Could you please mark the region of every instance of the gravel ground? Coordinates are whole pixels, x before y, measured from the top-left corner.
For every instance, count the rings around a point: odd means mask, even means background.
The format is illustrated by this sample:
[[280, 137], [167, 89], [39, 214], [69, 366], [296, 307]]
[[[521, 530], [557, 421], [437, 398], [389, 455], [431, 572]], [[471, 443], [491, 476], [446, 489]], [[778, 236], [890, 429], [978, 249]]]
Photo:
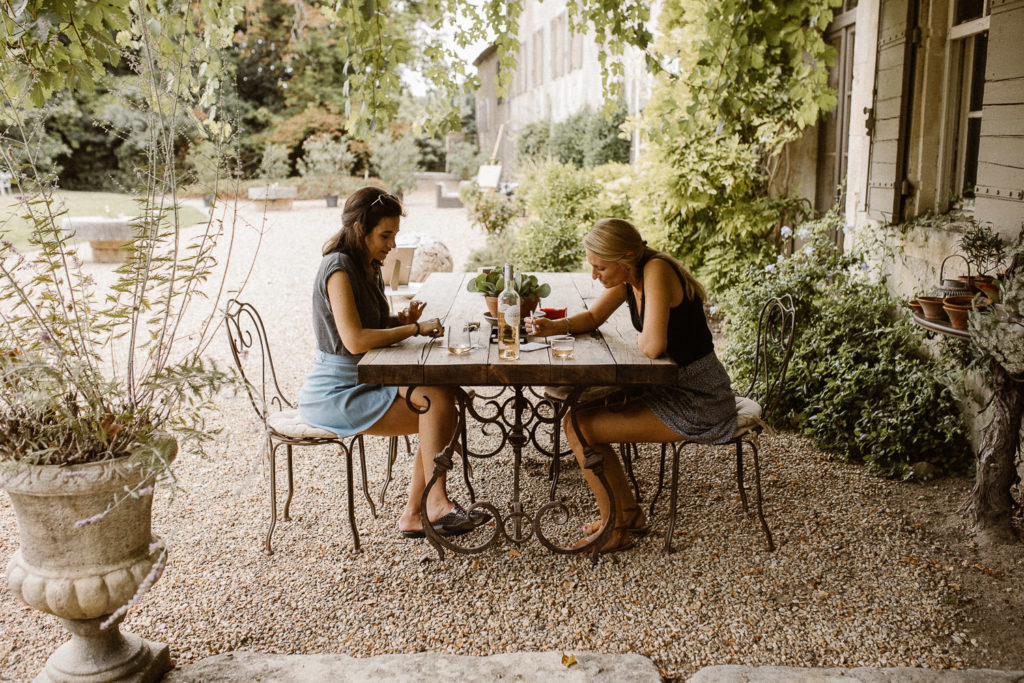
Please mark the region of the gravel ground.
[[[331, 449], [298, 449], [292, 520], [277, 526], [274, 556], [261, 553], [268, 518], [266, 471], [254, 468], [260, 445], [259, 425], [246, 397], [224, 394], [209, 420], [224, 429], [204, 459], [182, 452], [175, 468], [180, 489], [157, 494], [153, 528], [172, 545], [169, 569], [126, 620], [126, 629], [169, 644], [178, 663], [236, 649], [278, 653], [341, 653], [355, 656], [426, 651], [476, 655], [527, 650], [635, 652], [651, 657], [666, 677], [680, 679], [709, 664], [964, 667], [1016, 661], [990, 649], [972, 617], [961, 574], [980, 575], [950, 547], [959, 534], [938, 537], [926, 516], [970, 489], [963, 479], [913, 486], [869, 477], [860, 467], [834, 462], [803, 438], [786, 434], [763, 438], [763, 468], [767, 513], [779, 550], [768, 554], [755, 518], [741, 515], [729, 449], [695, 448], [686, 453], [674, 555], [662, 553], [666, 501], [651, 519], [654, 532], [631, 551], [600, 559], [553, 556], [535, 542], [519, 548], [505, 545], [478, 556], [437, 561], [425, 542], [402, 539], [395, 530], [411, 465], [403, 453], [398, 460], [397, 477], [376, 520], [363, 499], [355, 503], [364, 552], [353, 553], [344, 511], [344, 464]], [[254, 302], [268, 323], [281, 384], [295, 397], [313, 348], [309, 325], [309, 291], [322, 240], [336, 227], [341, 211], [298, 201], [293, 212], [268, 214], [268, 231], [244, 298]], [[54, 617], [37, 613], [0, 590], [0, 680], [26, 680], [35, 674], [66, 636]], [[458, 268], [484, 238], [467, 226], [464, 210], [433, 210], [431, 193], [412, 194], [404, 229], [434, 234], [448, 243]], [[507, 458], [473, 463], [480, 497], [504, 503], [511, 474]], [[529, 451], [524, 469], [524, 498], [530, 511], [546, 501], [546, 460]], [[1000, 599], [1005, 585], [1021, 586], [1024, 564], [1019, 550], [1006, 556], [991, 587], [976, 588], [983, 599]], [[17, 547], [17, 527], [8, 499], [0, 496], [0, 560], [6, 561]], [[584, 522], [593, 516], [579, 473], [572, 467], [562, 478], [561, 492], [581, 504]], [[386, 439], [368, 438], [368, 467], [374, 493], [383, 479]], [[647, 498], [657, 475], [657, 456], [648, 447], [636, 465]], [[241, 268], [256, 233], [247, 232], [233, 268]], [[226, 341], [220, 337], [209, 350], [227, 363]], [[469, 498], [460, 482], [449, 487], [459, 501]], [[252, 205], [243, 204], [243, 215], [253, 217]], [[110, 271], [95, 265], [98, 280]], [[477, 444], [492, 438], [475, 432]]]

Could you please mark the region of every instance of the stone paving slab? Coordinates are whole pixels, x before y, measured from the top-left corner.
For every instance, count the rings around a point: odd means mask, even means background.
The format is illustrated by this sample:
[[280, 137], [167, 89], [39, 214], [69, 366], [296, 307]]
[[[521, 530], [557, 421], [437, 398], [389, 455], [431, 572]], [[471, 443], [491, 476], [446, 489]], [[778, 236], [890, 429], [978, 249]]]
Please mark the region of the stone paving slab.
[[617, 655], [575, 651], [577, 663], [570, 667], [563, 666], [561, 652], [511, 653], [480, 657], [426, 653], [355, 658], [343, 655], [282, 655], [237, 651], [202, 659], [173, 670], [164, 677], [164, 683], [205, 683], [211, 681], [273, 681], [283, 683], [315, 681], [349, 682], [386, 681], [397, 683], [420, 681], [459, 681], [463, 683], [484, 683], [506, 680], [557, 682], [660, 683], [661, 679], [657, 668], [650, 659], [636, 654]]
[[962, 670], [939, 670], [905, 667], [877, 668], [862, 667], [854, 668], [749, 667], [736, 665], [707, 666], [688, 679], [688, 683], [808, 683], [1024, 683], [1024, 671], [1001, 671], [986, 669]]

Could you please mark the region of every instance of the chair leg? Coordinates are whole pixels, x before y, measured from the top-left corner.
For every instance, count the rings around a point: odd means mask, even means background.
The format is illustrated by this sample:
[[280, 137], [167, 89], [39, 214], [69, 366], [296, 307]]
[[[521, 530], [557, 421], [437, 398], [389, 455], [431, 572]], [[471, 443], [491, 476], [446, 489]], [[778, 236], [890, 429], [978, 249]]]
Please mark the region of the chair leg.
[[359, 434], [358, 441], [362, 488], [364, 496], [370, 508], [372, 517], [377, 520], [376, 508], [369, 490], [365, 455], [364, 436]]
[[465, 407], [460, 407], [459, 422], [457, 426], [459, 433], [459, 449], [462, 460], [463, 479], [468, 492], [471, 505], [476, 502], [475, 493], [471, 482], [472, 474], [471, 467], [468, 456], [468, 440], [466, 411]]
[[389, 438], [388, 460], [387, 464], [385, 481], [383, 482], [379, 496], [379, 504], [383, 507], [385, 502], [386, 493], [393, 479], [393, 467], [397, 457], [398, 445], [398, 439], [395, 435]]
[[270, 522], [268, 530], [265, 537], [265, 552], [269, 555], [273, 554], [271, 543], [272, 535], [276, 526], [277, 517], [276, 502], [276, 446], [271, 439], [268, 443], [269, 477], [269, 481], [270, 489], [269, 493], [270, 509]]
[[407, 457], [413, 457], [414, 455], [411, 446], [411, 441], [409, 435], [404, 435], [404, 439], [407, 450]]
[[292, 500], [294, 492], [293, 457], [293, 448], [291, 444], [286, 444], [287, 468], [287, 476], [288, 492], [285, 503], [283, 517], [284, 521], [290, 521], [290, 504]]
[[341, 445], [342, 453], [345, 457], [346, 467], [346, 478], [347, 500], [349, 521], [353, 539], [354, 547], [356, 552], [360, 552], [360, 543], [357, 526], [355, 521], [354, 498], [353, 469], [352, 455], [351, 450], [343, 445]]
[[666, 462], [667, 444], [662, 442], [661, 447], [660, 462], [659, 466], [658, 485], [651, 502], [649, 509], [649, 515], [653, 516], [657, 502], [663, 489], [665, 468]]
[[762, 490], [761, 485], [758, 446], [751, 442], [751, 448], [753, 456], [756, 491], [756, 503], [757, 511], [761, 526], [766, 538], [768, 549], [770, 551], [774, 551], [775, 547], [772, 535], [765, 518], [763, 511]]
[[[549, 494], [549, 500], [554, 501], [557, 487], [560, 476], [560, 463], [561, 423], [557, 418], [554, 422], [552, 430], [552, 451], [553, 456], [549, 465], [549, 479], [550, 483]], [[554, 414], [557, 415], [561, 405], [553, 401]]]
[[674, 534], [677, 511], [678, 495], [678, 486], [679, 458], [680, 452], [687, 442], [673, 444], [673, 455], [672, 472], [670, 486], [669, 513], [668, 524], [665, 537], [664, 546], [664, 551], [671, 554], [671, 548], [672, 538]]
[[744, 483], [743, 461], [742, 450], [742, 440], [736, 441], [736, 452], [737, 464], [736, 471], [738, 491], [741, 501], [743, 513], [748, 513], [748, 503]]
[[633, 455], [639, 457], [638, 448], [635, 443], [620, 443], [620, 451], [626, 472], [634, 488], [636, 503], [642, 503], [642, 498], [639, 486], [633, 470]]

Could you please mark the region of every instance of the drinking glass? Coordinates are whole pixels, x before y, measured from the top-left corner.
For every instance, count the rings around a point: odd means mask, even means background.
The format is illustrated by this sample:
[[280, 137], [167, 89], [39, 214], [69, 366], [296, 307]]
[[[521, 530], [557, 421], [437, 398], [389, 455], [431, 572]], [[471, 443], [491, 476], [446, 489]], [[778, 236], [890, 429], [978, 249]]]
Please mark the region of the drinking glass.
[[453, 325], [450, 329], [448, 344], [448, 352], [454, 355], [465, 355], [471, 352], [472, 346], [471, 334], [472, 328], [468, 323], [461, 325]]
[[551, 348], [552, 354], [555, 359], [566, 360], [573, 358], [574, 344], [574, 337], [570, 335], [558, 335], [550, 338]]

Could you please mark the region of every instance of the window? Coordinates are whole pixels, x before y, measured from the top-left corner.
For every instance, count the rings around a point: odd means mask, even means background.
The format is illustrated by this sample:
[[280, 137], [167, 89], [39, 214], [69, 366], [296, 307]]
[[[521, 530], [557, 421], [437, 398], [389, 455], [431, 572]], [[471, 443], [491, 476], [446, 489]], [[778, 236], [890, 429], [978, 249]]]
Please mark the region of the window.
[[984, 80], [988, 43], [989, 13], [988, 0], [953, 0], [948, 56], [949, 66], [947, 125], [949, 132], [946, 139], [948, 145], [947, 160], [948, 178], [947, 189], [950, 196], [961, 196], [965, 199], [973, 199], [977, 178], [981, 125], [983, 113]]

